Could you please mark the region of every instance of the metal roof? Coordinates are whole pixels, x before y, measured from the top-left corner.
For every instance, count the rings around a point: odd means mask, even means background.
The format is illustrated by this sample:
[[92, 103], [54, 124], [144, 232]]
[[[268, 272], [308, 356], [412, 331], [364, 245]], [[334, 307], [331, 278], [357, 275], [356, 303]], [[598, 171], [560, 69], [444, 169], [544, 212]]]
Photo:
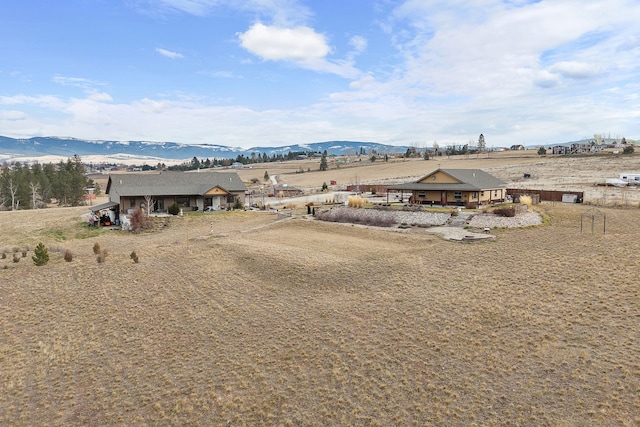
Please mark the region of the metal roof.
[[108, 209], [112, 207], [118, 206], [118, 203], [110, 201], [99, 205], [94, 206], [90, 206], [89, 209], [90, 211], [94, 212], [105, 209]]
[[115, 193], [121, 197], [134, 196], [164, 196], [168, 195], [179, 196], [202, 195], [217, 186], [229, 192], [246, 192], [246, 187], [236, 172], [168, 172], [164, 171], [151, 173], [127, 173], [110, 175], [106, 190], [106, 194]]

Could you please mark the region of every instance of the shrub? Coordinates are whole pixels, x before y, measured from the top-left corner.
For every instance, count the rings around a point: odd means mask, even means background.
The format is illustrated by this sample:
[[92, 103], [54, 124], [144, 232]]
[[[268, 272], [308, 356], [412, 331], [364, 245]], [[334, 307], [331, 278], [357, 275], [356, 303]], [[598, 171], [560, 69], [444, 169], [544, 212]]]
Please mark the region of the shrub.
[[98, 254], [100, 253], [100, 245], [97, 241], [93, 246], [93, 253], [97, 255]]
[[41, 266], [47, 264], [49, 260], [49, 256], [48, 251], [44, 244], [40, 241], [34, 250], [34, 255], [32, 258], [36, 266]]
[[7, 256], [5, 251], [3, 251], [1, 257], [2, 259], [6, 259]]
[[233, 204], [233, 209], [240, 210], [244, 208], [244, 207], [240, 199], [236, 199], [234, 205]]
[[104, 262], [108, 254], [107, 250], [105, 249], [103, 249], [97, 257], [97, 262], [100, 264]]
[[519, 199], [521, 205], [526, 205], [529, 209], [531, 208], [533, 204], [533, 200], [531, 196], [525, 195], [521, 196], [520, 197], [520, 201]]
[[28, 250], [24, 249], [22, 251], [22, 257], [25, 258], [26, 258]]
[[131, 252], [130, 257], [133, 261], [134, 263], [138, 263], [139, 261], [139, 259], [135, 250]]
[[131, 231], [137, 233], [143, 230], [153, 229], [153, 221], [149, 217], [145, 215], [141, 209], [137, 208], [129, 215], [130, 227]]
[[496, 215], [504, 217], [515, 217], [516, 213], [516, 209], [514, 205], [510, 207], [502, 207], [494, 209], [493, 212]]
[[335, 209], [332, 209], [320, 211], [316, 211], [316, 218], [326, 221], [332, 222], [357, 224], [382, 227], [392, 227], [396, 222], [395, 217], [390, 213], [371, 210], [357, 210], [342, 208]]
[[634, 153], [635, 149], [633, 145], [628, 145], [623, 148], [623, 154], [630, 154]]
[[173, 203], [173, 204], [169, 206], [168, 211], [169, 214], [174, 215], [178, 215], [180, 211], [180, 208], [178, 204], [177, 203]]
[[14, 263], [18, 263], [20, 260], [20, 255], [19, 257], [18, 253], [14, 253], [13, 256], [13, 261]]
[[73, 256], [72, 252], [68, 249], [66, 249], [64, 253], [64, 259], [66, 262], [70, 262], [73, 260]]
[[349, 196], [348, 199], [348, 205], [349, 207], [362, 208], [364, 204], [368, 203], [368, 200], [359, 196]]

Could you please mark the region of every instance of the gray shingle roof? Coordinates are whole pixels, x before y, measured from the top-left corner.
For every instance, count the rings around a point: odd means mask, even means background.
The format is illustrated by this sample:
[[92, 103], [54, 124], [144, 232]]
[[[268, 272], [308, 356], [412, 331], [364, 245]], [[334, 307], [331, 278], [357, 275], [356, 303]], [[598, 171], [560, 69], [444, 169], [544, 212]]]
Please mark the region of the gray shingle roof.
[[[506, 187], [506, 183], [480, 169], [437, 169], [437, 170], [419, 179], [418, 181], [390, 186], [389, 189], [394, 190], [438, 190], [461, 191], [479, 191]], [[461, 183], [442, 183], [420, 182], [426, 178], [438, 172], [439, 171], [449, 175]]]
[[194, 172], [170, 172], [164, 171], [151, 173], [127, 173], [110, 175], [106, 193], [115, 193], [121, 196], [139, 196], [148, 195], [152, 196], [171, 195], [178, 196], [201, 195], [217, 186], [229, 192], [246, 192], [246, 187], [236, 172], [210, 172], [206, 171]]

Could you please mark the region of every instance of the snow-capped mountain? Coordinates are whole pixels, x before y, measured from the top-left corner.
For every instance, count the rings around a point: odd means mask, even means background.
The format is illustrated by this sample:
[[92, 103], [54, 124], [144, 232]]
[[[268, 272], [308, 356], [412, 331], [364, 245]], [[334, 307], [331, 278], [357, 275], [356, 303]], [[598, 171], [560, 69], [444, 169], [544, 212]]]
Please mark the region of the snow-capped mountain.
[[326, 150], [329, 155], [359, 154], [358, 153], [368, 154], [373, 150], [381, 154], [404, 153], [408, 147], [388, 145], [371, 142], [339, 141], [333, 141], [291, 145], [275, 147], [253, 147], [248, 149], [212, 144], [200, 144], [194, 145], [171, 142], [130, 141], [86, 140], [73, 138], [57, 137], [36, 137], [25, 139], [19, 139], [0, 136], [0, 160], [6, 161], [17, 158], [24, 159], [36, 159], [42, 157], [58, 156], [62, 158], [68, 158], [77, 154], [81, 157], [90, 156], [102, 156], [108, 158], [127, 157], [132, 158], [177, 161], [191, 160], [194, 156], [200, 159], [227, 158], [234, 159], [239, 155], [250, 156], [254, 154], [271, 156], [280, 154], [285, 155], [291, 152], [314, 152], [321, 153]]

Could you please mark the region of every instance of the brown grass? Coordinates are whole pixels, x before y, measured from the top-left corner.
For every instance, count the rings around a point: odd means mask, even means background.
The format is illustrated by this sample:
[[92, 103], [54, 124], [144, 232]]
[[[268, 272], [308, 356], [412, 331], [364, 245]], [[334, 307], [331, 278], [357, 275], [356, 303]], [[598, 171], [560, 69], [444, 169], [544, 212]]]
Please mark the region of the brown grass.
[[[308, 220], [301, 215], [277, 222], [277, 214], [240, 212], [184, 215], [147, 234], [108, 231], [86, 236], [78, 217], [87, 209], [58, 209], [45, 212], [0, 212], [0, 247], [25, 247], [41, 241], [50, 247], [61, 242], [74, 254], [74, 263], [65, 262], [61, 253], [53, 252], [48, 265], [36, 268], [31, 262], [12, 263], [10, 256], [0, 261], [0, 425], [460, 425], [606, 425], [637, 426], [640, 421], [640, 349], [637, 330], [640, 310], [638, 210], [606, 208], [606, 235], [599, 220], [592, 235], [590, 220], [580, 234], [580, 219], [587, 206], [542, 204], [551, 224], [540, 227], [496, 230], [495, 241], [455, 244], [418, 230], [402, 233]], [[97, 242], [110, 254], [105, 264], [97, 264], [91, 247]], [[141, 262], [133, 263], [130, 256], [133, 246]]]
[[[265, 170], [278, 177], [278, 181], [297, 187], [320, 192], [323, 182], [337, 181], [338, 188], [348, 185], [362, 184], [365, 192], [369, 187], [365, 184], [386, 184], [411, 181], [424, 176], [438, 168], [480, 168], [507, 182], [510, 188], [552, 189], [584, 192], [585, 202], [594, 205], [640, 207], [640, 191], [628, 188], [598, 187], [593, 184], [603, 181], [607, 178], [617, 178], [621, 172], [640, 172], [640, 153], [629, 156], [615, 155], [608, 153], [597, 155], [571, 156], [538, 156], [536, 150], [495, 152], [490, 155], [438, 157], [426, 161], [422, 159], [391, 159], [387, 162], [369, 162], [363, 157], [361, 162], [357, 157], [352, 157], [350, 163], [342, 164], [338, 167], [330, 162], [328, 171], [319, 171], [320, 159], [252, 165], [251, 169], [237, 169], [240, 176], [250, 188], [250, 179], [263, 176]], [[302, 168], [311, 172], [297, 173]], [[525, 172], [532, 177], [524, 179]]]

